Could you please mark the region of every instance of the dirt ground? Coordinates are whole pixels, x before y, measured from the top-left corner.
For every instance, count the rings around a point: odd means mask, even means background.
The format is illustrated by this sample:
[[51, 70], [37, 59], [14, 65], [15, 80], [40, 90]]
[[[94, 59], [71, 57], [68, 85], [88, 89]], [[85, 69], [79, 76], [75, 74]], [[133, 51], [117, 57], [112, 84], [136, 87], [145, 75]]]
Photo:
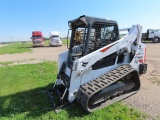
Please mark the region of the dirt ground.
[[[148, 114], [149, 116], [153, 116], [149, 119], [153, 119], [157, 117], [155, 116], [160, 116], [160, 43], [156, 44], [152, 43], [146, 43], [147, 47], [147, 51], [146, 62], [148, 65], [148, 69], [146, 74], [141, 76], [141, 86], [140, 91], [136, 94], [125, 100], [124, 99], [124, 104], [126, 104], [136, 108], [137, 109]], [[0, 55], [0, 62], [8, 62], [12, 61], [14, 65], [15, 64], [24, 64], [41, 62], [46, 61], [58, 61], [58, 57], [59, 53], [64, 51], [68, 48], [64, 45], [60, 47], [47, 47], [33, 48], [33, 52], [31, 52], [12, 54]]]
[[0, 47], [6, 46], [1, 44], [0, 43]]
[[64, 45], [60, 47], [47, 47], [49, 46], [43, 47], [38, 47], [32, 48], [32, 52], [21, 53], [11, 54], [0, 55], [0, 62], [13, 62], [13, 64], [28, 64], [41, 62], [46, 61], [58, 61], [58, 57], [59, 53], [63, 52], [63, 51], [67, 50], [67, 46], [65, 45]]
[[158, 117], [158, 115], [160, 120], [160, 43], [156, 44], [152, 43], [146, 43], [147, 49], [146, 62], [148, 66], [147, 71], [148, 72], [140, 77], [141, 81], [141, 87], [138, 93], [125, 100], [125, 103], [130, 105], [133, 106], [141, 111], [145, 112], [146, 113], [154, 118]]

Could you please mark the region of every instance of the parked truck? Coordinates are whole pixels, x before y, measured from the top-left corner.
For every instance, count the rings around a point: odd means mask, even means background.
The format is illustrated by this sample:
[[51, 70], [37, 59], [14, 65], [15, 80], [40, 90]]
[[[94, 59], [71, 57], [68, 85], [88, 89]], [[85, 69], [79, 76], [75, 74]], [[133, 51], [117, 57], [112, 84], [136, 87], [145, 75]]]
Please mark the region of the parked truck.
[[44, 46], [44, 39], [41, 31], [33, 31], [32, 33], [32, 37], [31, 37], [33, 45], [33, 47], [38, 46]]
[[50, 39], [49, 46], [61, 46], [62, 44], [62, 43], [59, 32], [57, 31], [51, 31], [50, 34]]
[[156, 43], [160, 42], [160, 29], [147, 29], [147, 32], [146, 33], [142, 33], [142, 40], [149, 41], [154, 41], [152, 42]]

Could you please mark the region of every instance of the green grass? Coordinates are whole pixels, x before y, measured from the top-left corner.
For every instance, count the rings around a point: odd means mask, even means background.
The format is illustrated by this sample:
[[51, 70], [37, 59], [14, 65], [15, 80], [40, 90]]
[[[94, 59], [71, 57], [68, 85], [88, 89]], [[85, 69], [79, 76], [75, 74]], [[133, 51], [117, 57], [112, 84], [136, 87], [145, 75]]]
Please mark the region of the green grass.
[[43, 62], [45, 63], [41, 63], [35, 64], [10, 66], [0, 67], [0, 102], [0, 119], [3, 120], [24, 120], [22, 119], [31, 120], [50, 120], [48, 119], [55, 120], [74, 120], [72, 119], [81, 120], [141, 120], [145, 118], [144, 114], [140, 112], [121, 104], [120, 102], [114, 104], [108, 107], [106, 107], [102, 109], [89, 114], [84, 111], [81, 107], [80, 105], [75, 102], [57, 114], [55, 113], [51, 110], [45, 110], [45, 108], [51, 108], [51, 104], [48, 97], [43, 91], [47, 89], [52, 87], [54, 82], [55, 82], [57, 71], [57, 63], [53, 62]]
[[5, 45], [7, 46], [0, 47], [0, 55], [3, 54], [9, 54], [20, 53], [27, 52], [31, 52], [31, 48], [32, 46], [31, 42], [27, 42], [26, 44], [22, 44], [21, 42], [15, 42], [17, 43], [12, 43]]
[[[13, 54], [17, 53], [30, 52], [32, 51], [32, 42], [30, 41], [31, 42], [26, 42], [26, 44], [22, 44], [22, 42], [18, 42], [6, 44], [6, 46], [0, 47], [0, 55], [5, 54]], [[45, 46], [48, 46], [49, 44], [49, 40], [45, 40], [44, 43]], [[66, 39], [62, 39], [63, 44], [67, 44], [67, 40]]]
[[[67, 39], [62, 39], [62, 43], [65, 44], [67, 44]], [[70, 40], [68, 40], [68, 44], [70, 44]]]
[[44, 45], [47, 46], [49, 45], [50, 40], [48, 39], [44, 41]]

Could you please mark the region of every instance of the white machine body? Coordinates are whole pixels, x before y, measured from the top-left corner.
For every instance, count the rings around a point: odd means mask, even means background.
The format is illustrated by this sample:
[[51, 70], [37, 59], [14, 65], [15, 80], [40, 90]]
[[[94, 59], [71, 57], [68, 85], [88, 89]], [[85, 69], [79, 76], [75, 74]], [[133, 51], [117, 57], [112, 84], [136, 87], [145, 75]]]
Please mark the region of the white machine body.
[[[66, 75], [70, 76], [70, 86], [68, 89], [69, 93], [68, 95], [68, 99], [71, 103], [76, 97], [76, 93], [80, 86], [96, 78], [113, 69], [123, 64], [129, 64], [138, 71], [139, 71], [139, 65], [143, 63], [145, 63], [146, 49], [146, 45], [142, 43], [141, 44], [142, 27], [139, 25], [133, 25], [130, 29], [127, 35], [116, 41], [93, 52], [73, 61], [73, 66], [71, 70], [69, 67], [66, 67], [65, 72]], [[117, 52], [118, 53], [122, 51], [127, 51], [124, 55], [124, 57], [123, 62], [119, 63], [117, 62], [118, 58], [118, 56], [116, 59], [114, 65], [95, 70], [92, 70], [92, 65], [102, 58], [103, 58], [112, 54], [113, 53]], [[63, 62], [68, 60], [67, 59], [68, 55], [68, 51], [65, 51], [59, 55], [59, 60], [58, 69], [59, 71], [61, 67]], [[60, 84], [64, 85], [63, 80], [59, 79], [56, 80], [56, 85], [60, 85]], [[134, 56], [131, 61], [129, 56], [131, 52], [134, 52]], [[84, 67], [83, 63], [87, 63]], [[125, 29], [128, 30], [128, 29], [129, 28]]]

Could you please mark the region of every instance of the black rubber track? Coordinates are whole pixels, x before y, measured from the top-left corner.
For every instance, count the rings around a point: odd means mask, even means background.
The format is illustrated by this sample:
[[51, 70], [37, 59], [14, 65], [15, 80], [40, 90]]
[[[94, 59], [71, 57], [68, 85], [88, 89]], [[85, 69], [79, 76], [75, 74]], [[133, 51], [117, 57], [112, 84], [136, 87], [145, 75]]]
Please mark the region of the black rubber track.
[[[78, 103], [80, 104], [85, 111], [90, 112], [97, 110], [114, 103], [118, 101], [126, 98], [134, 94], [139, 90], [140, 86], [139, 74], [138, 74], [137, 70], [136, 70], [131, 66], [127, 64], [128, 65], [122, 65], [110, 71], [103, 75], [91, 81], [80, 86], [79, 90], [78, 90], [76, 98]], [[89, 101], [91, 97], [100, 91], [114, 83], [131, 73], [132, 74], [132, 78], [131, 79], [136, 83], [135, 88], [119, 96], [112, 98], [114, 99], [107, 100], [104, 102], [103, 103], [92, 106], [89, 105]]]

